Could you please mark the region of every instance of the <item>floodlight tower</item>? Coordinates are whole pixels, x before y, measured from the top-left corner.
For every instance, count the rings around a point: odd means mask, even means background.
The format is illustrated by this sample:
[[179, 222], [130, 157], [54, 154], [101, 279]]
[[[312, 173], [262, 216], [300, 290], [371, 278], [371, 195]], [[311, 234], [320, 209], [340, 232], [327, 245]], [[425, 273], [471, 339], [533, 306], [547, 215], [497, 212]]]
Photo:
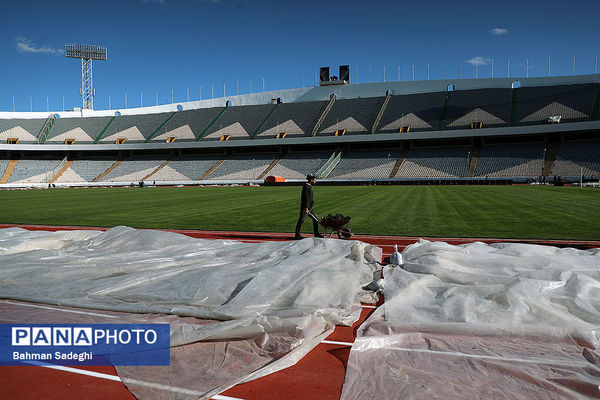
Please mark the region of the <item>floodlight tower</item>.
[[83, 99], [83, 109], [93, 109], [93, 97], [95, 93], [92, 84], [92, 60], [107, 60], [107, 51], [106, 47], [92, 45], [76, 44], [65, 44], [65, 56], [71, 58], [77, 58], [81, 59], [82, 65], [82, 83], [80, 91]]

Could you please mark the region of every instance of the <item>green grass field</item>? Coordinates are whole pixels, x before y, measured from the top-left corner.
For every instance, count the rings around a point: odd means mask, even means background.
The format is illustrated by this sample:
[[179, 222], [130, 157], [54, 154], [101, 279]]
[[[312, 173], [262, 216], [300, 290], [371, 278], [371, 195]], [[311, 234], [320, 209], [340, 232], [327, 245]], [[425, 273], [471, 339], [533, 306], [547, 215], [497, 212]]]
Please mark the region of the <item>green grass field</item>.
[[[600, 190], [591, 188], [510, 186], [364, 186], [330, 187], [316, 185], [315, 190], [315, 211], [320, 215], [340, 213], [352, 216], [350, 227], [354, 233], [435, 237], [481, 237], [600, 240]], [[54, 189], [50, 190], [1, 191], [0, 223], [96, 226], [126, 225], [141, 228], [159, 228], [248, 231], [293, 232], [298, 214], [301, 187], [258, 187], [216, 188], [187, 187], [181, 188]], [[304, 226], [305, 233], [311, 231], [311, 224], [307, 221]]]

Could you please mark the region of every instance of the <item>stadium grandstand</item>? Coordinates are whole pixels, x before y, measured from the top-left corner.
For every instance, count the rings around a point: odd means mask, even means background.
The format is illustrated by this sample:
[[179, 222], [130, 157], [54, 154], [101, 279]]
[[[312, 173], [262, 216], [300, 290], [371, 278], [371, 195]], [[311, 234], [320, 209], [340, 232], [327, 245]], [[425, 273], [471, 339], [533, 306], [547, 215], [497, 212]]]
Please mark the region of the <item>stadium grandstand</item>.
[[557, 175], [566, 180], [600, 176], [600, 74], [564, 77], [475, 79], [347, 84], [266, 92], [151, 107], [113, 110], [83, 110], [60, 112], [0, 112], [1, 187], [43, 186], [50, 184], [65, 186], [119, 186], [141, 181], [151, 181], [159, 185], [258, 183], [270, 175], [280, 176], [293, 183], [302, 180], [307, 173], [315, 173], [323, 183], [401, 183], [405, 182], [468, 183], [499, 180], [520, 182]]

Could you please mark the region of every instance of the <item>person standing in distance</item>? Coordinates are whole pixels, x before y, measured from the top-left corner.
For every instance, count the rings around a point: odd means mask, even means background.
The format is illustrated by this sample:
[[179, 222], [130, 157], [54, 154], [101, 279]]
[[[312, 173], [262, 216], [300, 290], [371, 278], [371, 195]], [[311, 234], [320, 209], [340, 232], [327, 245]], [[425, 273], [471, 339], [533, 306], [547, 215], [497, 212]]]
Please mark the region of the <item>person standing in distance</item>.
[[296, 225], [295, 234], [295, 239], [298, 240], [303, 238], [300, 234], [300, 230], [306, 216], [308, 216], [313, 220], [313, 224], [314, 236], [322, 238], [323, 236], [319, 233], [318, 228], [318, 222], [315, 214], [312, 208], [314, 205], [313, 195], [313, 191], [312, 187], [316, 182], [316, 175], [310, 174], [306, 176], [307, 182], [303, 184], [301, 198], [300, 213], [298, 221]]

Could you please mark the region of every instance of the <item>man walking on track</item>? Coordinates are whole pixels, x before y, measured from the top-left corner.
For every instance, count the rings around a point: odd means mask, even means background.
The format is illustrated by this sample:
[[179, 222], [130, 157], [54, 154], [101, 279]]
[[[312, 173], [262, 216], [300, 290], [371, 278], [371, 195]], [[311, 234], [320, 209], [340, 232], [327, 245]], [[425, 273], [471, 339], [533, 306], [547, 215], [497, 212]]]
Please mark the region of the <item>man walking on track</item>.
[[316, 182], [316, 176], [310, 173], [307, 177], [307, 182], [303, 184], [301, 199], [300, 213], [298, 221], [296, 226], [295, 233], [295, 239], [298, 240], [303, 238], [300, 234], [300, 230], [303, 223], [307, 215], [313, 220], [313, 224], [314, 236], [322, 238], [323, 236], [319, 233], [318, 228], [319, 224], [316, 215], [312, 209], [314, 204], [313, 195], [313, 191], [312, 187]]

